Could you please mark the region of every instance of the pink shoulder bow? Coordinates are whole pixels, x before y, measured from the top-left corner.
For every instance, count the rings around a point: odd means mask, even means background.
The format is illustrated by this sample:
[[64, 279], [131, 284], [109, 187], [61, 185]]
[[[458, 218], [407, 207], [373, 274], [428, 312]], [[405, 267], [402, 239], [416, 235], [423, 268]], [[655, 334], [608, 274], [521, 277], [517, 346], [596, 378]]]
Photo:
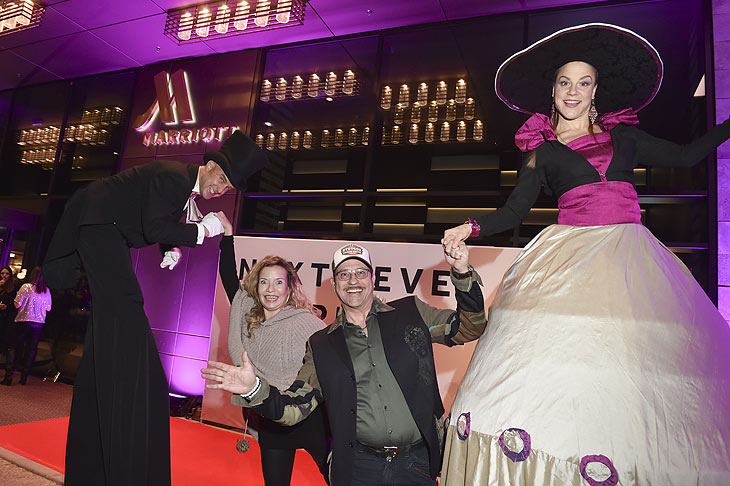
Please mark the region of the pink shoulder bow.
[[639, 125], [639, 120], [633, 109], [629, 107], [622, 110], [602, 114], [595, 120], [604, 131], [611, 130], [619, 124], [632, 125]]
[[[546, 141], [553, 141], [558, 139], [548, 116], [540, 113], [534, 113], [518, 130], [515, 135], [515, 142], [518, 148], [523, 152], [527, 152], [536, 149]], [[627, 108], [614, 112], [604, 113], [597, 118], [596, 122], [604, 131], [608, 131], [620, 124], [633, 125], [639, 125], [638, 117], [632, 108]]]
[[557, 140], [557, 138], [548, 116], [540, 113], [535, 113], [518, 129], [515, 135], [515, 142], [518, 148], [523, 152], [527, 152], [536, 149], [546, 141], [551, 140]]

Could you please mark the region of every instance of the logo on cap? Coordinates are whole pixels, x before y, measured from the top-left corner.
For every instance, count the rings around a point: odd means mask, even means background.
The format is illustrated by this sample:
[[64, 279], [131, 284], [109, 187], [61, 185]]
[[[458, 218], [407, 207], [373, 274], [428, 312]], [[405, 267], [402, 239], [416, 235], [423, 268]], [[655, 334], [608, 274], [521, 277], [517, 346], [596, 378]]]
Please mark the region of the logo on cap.
[[362, 247], [355, 245], [349, 245], [351, 246], [346, 246], [340, 249], [340, 253], [344, 256], [362, 256], [364, 251]]

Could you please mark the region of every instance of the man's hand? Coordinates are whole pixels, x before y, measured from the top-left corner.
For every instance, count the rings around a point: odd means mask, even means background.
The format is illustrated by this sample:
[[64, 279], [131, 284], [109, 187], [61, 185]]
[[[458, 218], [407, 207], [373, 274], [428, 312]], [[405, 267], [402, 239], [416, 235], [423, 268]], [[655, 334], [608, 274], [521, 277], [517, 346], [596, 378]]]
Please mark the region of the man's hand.
[[211, 212], [204, 216], [200, 224], [202, 224], [205, 229], [205, 237], [213, 237], [222, 234], [224, 230], [223, 224], [222, 224], [220, 219], [217, 217], [217, 213]]
[[7, 309], [7, 305], [2, 303], [0, 303], [0, 311], [3, 311]]
[[444, 246], [444, 256], [446, 261], [453, 269], [456, 273], [466, 273], [469, 269], [469, 252], [468, 248], [464, 242], [460, 241], [457, 246], [451, 246], [448, 252]]
[[164, 257], [160, 265], [161, 268], [169, 268], [171, 271], [178, 264], [182, 257], [182, 253], [179, 247], [175, 247], [170, 250], [164, 253]]
[[225, 236], [229, 236], [233, 235], [233, 228], [231, 223], [223, 211], [219, 211], [214, 214], [220, 221], [223, 227], [223, 233]]
[[236, 394], [247, 394], [254, 388], [256, 381], [256, 376], [254, 372], [253, 367], [248, 359], [247, 353], [243, 351], [242, 356], [243, 365], [238, 367], [219, 362], [213, 361], [208, 361], [208, 367], [201, 369], [201, 374], [204, 379], [214, 383], [207, 383], [205, 388], [214, 389], [221, 389]]

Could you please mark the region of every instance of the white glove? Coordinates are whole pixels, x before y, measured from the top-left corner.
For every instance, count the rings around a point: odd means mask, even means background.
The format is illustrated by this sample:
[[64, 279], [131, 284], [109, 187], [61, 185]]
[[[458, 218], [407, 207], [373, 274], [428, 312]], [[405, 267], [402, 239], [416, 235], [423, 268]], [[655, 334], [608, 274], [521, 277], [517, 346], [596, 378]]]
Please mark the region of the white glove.
[[160, 265], [161, 268], [169, 268], [171, 271], [178, 264], [182, 257], [182, 253], [180, 249], [175, 247], [170, 250], [164, 253], [164, 257]]
[[225, 231], [223, 225], [216, 215], [212, 211], [204, 216], [200, 224], [202, 224], [208, 232], [207, 237], [213, 237], [221, 234]]

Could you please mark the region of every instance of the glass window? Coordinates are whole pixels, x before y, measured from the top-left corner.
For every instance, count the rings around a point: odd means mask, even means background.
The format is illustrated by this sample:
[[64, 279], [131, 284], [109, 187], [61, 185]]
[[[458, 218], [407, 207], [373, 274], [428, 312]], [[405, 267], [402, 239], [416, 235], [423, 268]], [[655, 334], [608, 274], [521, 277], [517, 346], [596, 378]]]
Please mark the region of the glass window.
[[359, 228], [360, 212], [355, 208], [360, 205], [369, 147], [372, 140], [372, 127], [376, 125], [375, 92], [378, 38], [373, 35], [363, 38], [280, 49], [267, 50], [264, 71], [260, 84], [251, 135], [266, 152], [273, 164], [264, 170], [252, 188], [259, 196], [245, 199], [245, 213], [238, 223], [243, 232], [286, 234], [335, 234]]
[[74, 82], [69, 108], [68, 121], [64, 128], [64, 135], [60, 160], [52, 191], [54, 195], [70, 195], [81, 186], [91, 181], [114, 173], [118, 165], [128, 119], [128, 113], [135, 77], [134, 71], [79, 79]]
[[[665, 0], [659, 2], [554, 8], [383, 31], [376, 36], [268, 50], [256, 105], [252, 134], [274, 161], [246, 196], [238, 228], [244, 233], [369, 238], [437, 242], [445, 229], [503, 206], [514, 186], [523, 157], [514, 144], [514, 134], [528, 116], [508, 109], [494, 94], [494, 76], [501, 63], [511, 55], [560, 28], [597, 21], [620, 24], [637, 31], [655, 45], [663, 57], [665, 73], [662, 89], [652, 104], [639, 114], [644, 131], [683, 144], [706, 131], [706, 100], [691, 97], [705, 70], [703, 25], [699, 1]], [[707, 169], [703, 163], [690, 169], [637, 168], [634, 173], [644, 223], [665, 243], [684, 256], [699, 279], [709, 273], [696, 265], [708, 265], [708, 214], [709, 194]], [[520, 227], [480, 240], [478, 244], [522, 246], [548, 225], [558, 222], [556, 198], [542, 194]], [[357, 82], [354, 95], [344, 93], [344, 75], [351, 68]], [[697, 223], [677, 225], [672, 214]], [[368, 130], [366, 146], [362, 133]]]
[[9, 138], [3, 146], [2, 161], [0, 168], [0, 177], [4, 182], [0, 187], [0, 194], [6, 195], [27, 196], [46, 195], [48, 192], [62, 124], [70, 90], [70, 82], [55, 83], [18, 89], [15, 93], [8, 129]]

